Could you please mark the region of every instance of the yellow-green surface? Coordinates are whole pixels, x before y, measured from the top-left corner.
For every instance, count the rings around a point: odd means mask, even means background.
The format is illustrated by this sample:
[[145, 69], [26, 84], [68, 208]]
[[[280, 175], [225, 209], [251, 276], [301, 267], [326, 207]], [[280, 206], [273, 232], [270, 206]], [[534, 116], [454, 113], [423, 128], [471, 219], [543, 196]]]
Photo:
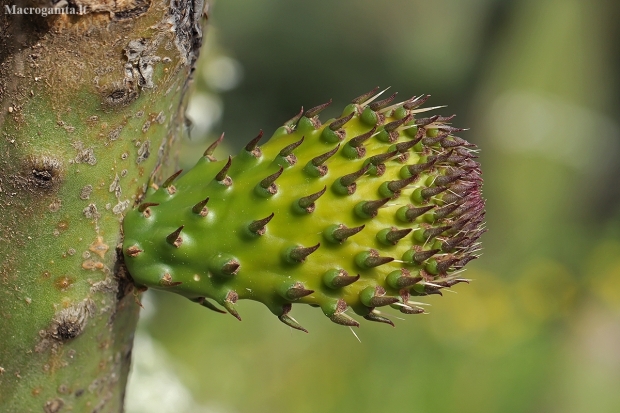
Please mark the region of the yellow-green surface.
[[[343, 313], [346, 308], [338, 308], [339, 298], [361, 315], [372, 317], [381, 314], [373, 308], [392, 304], [405, 310], [422, 309], [409, 302], [409, 295], [424, 295], [463, 280], [458, 275], [468, 260], [475, 258], [485, 206], [480, 193], [481, 178], [473, 147], [449, 133], [454, 128], [442, 119], [423, 117], [427, 109], [413, 108], [420, 105], [393, 101], [388, 98], [375, 113], [370, 107], [381, 102], [379, 96], [370, 96], [346, 108], [339, 119], [330, 119], [323, 124], [312, 114], [281, 128], [253, 155], [245, 149], [231, 161], [214, 162], [206, 156], [184, 176], [144, 197], [144, 208], [133, 210], [124, 220], [124, 251], [128, 268], [137, 284], [177, 292], [190, 298], [206, 297], [224, 305], [234, 305], [238, 297], [261, 301], [278, 317], [289, 311], [283, 305], [294, 302], [318, 305], [330, 317]], [[347, 286], [334, 287], [325, 273], [342, 271], [349, 276], [361, 275], [359, 280]], [[272, 215], [262, 234], [251, 233], [248, 224]], [[358, 232], [340, 240], [332, 238], [336, 228], [358, 228]], [[323, 193], [307, 209], [299, 206], [300, 198]], [[294, 248], [317, 248], [299, 257], [291, 255]], [[418, 279], [407, 285], [399, 285], [397, 280], [404, 276]], [[227, 263], [236, 266], [226, 273], [220, 269]], [[362, 209], [370, 202], [379, 202], [374, 209]], [[208, 197], [205, 209], [194, 206]], [[262, 181], [273, 174], [275, 181]], [[416, 213], [407, 219], [408, 209]]]

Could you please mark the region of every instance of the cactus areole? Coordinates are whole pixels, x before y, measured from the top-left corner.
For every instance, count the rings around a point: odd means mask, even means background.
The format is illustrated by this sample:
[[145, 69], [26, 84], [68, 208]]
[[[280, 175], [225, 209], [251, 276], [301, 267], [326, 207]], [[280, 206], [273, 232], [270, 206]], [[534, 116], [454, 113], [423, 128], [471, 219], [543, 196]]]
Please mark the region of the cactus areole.
[[352, 312], [368, 320], [392, 324], [384, 307], [410, 315], [424, 312], [414, 297], [441, 294], [440, 290], [468, 280], [462, 277], [463, 267], [477, 256], [486, 204], [481, 194], [482, 179], [474, 145], [454, 135], [461, 130], [450, 125], [451, 117], [425, 116], [432, 108], [419, 108], [429, 97], [424, 95], [395, 104], [395, 94], [382, 100], [376, 89], [353, 100], [338, 118], [322, 122], [318, 116], [328, 103], [300, 113], [277, 130], [266, 144], [259, 146], [262, 132], [235, 157], [217, 161], [212, 155], [218, 140], [186, 175], [175, 174], [158, 187], [153, 184], [143, 201], [125, 216], [123, 249], [127, 267], [137, 286], [176, 292], [214, 311], [227, 312], [241, 320], [235, 304], [241, 299], [261, 301], [284, 323], [296, 329], [306, 331], [290, 314], [293, 302], [318, 306], [331, 321], [348, 326], [359, 326]]

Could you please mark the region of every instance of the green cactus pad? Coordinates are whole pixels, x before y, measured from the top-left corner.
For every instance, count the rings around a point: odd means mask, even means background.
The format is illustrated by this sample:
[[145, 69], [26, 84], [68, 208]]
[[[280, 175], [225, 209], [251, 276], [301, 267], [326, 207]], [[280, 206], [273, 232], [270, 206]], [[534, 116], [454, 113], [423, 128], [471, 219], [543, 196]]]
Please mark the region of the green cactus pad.
[[394, 96], [378, 101], [375, 90], [354, 100], [339, 117], [322, 123], [317, 116], [328, 104], [302, 112], [277, 130], [265, 146], [257, 146], [262, 134], [250, 142], [237, 157], [219, 161], [213, 158], [214, 143], [197, 165], [180, 178], [175, 174], [160, 187], [153, 187], [141, 204], [125, 216], [123, 248], [127, 267], [136, 284], [177, 293], [220, 313], [217, 304], [239, 319], [235, 304], [241, 298], [262, 302], [286, 325], [305, 331], [289, 314], [292, 302], [318, 306], [333, 322], [354, 327], [360, 324], [344, 312], [349, 308], [369, 321], [393, 323], [375, 308], [388, 306], [408, 315], [424, 312], [409, 297], [435, 294], [467, 279], [459, 278], [466, 263], [477, 257], [478, 239], [483, 232], [484, 201], [481, 195], [482, 180], [473, 145], [453, 134], [461, 130], [449, 125], [450, 118], [419, 116], [428, 109], [417, 109], [429, 96], [420, 96], [394, 105]]

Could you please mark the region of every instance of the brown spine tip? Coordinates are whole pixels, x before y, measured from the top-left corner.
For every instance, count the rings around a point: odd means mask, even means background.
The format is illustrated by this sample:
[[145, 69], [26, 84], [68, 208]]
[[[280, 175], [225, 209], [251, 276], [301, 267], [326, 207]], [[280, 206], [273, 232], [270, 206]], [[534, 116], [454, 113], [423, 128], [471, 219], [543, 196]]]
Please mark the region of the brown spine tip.
[[457, 115], [455, 114], [453, 114], [449, 116], [440, 116], [437, 121], [440, 122], [448, 122], [455, 118]]
[[412, 306], [401, 306], [400, 308], [400, 312], [404, 314], [412, 315], [415, 314], [420, 314], [424, 313], [424, 309], [420, 307]]
[[377, 216], [378, 210], [388, 202], [392, 199], [389, 197], [378, 200], [368, 201], [363, 201], [357, 204], [355, 208], [356, 214], [362, 218], [373, 218]]
[[434, 115], [434, 116], [423, 118], [416, 119], [415, 123], [416, 125], [421, 127], [426, 126], [436, 121], [439, 117], [439, 115]]
[[436, 284], [441, 286], [445, 288], [449, 288], [457, 284], [461, 283], [465, 283], [469, 284], [469, 280], [465, 279], [451, 279], [444, 281], [440, 282], [436, 282]]
[[329, 101], [323, 104], [314, 107], [310, 109], [305, 112], [304, 116], [308, 118], [311, 118], [317, 115], [330, 105], [332, 103], [332, 99], [329, 100]]
[[456, 248], [460, 246], [460, 243], [466, 239], [466, 235], [460, 235], [460, 236], [449, 238], [443, 241], [441, 245], [441, 249], [446, 252], [450, 252], [455, 250]]
[[439, 164], [444, 162], [453, 154], [455, 150], [453, 148], [453, 150], [442, 152], [436, 155], [429, 156], [427, 159], [429, 161], [434, 161]]
[[150, 203], [146, 202], [148, 203], [143, 203], [139, 205], [138, 210], [139, 212], [144, 213], [147, 208], [156, 206], [160, 205], [157, 203]]
[[363, 317], [365, 318], [365, 319], [370, 321], [383, 323], [393, 326], [391, 327], [395, 327], [394, 323], [388, 318], [374, 313], [375, 312], [371, 312]]
[[355, 172], [342, 176], [339, 180], [340, 184], [344, 187], [348, 187], [354, 183], [358, 179], [366, 173], [370, 167], [369, 163], [361, 169]]
[[377, 165], [381, 164], [390, 159], [398, 155], [400, 151], [396, 150], [395, 150], [393, 151], [382, 154], [376, 155], [371, 157], [367, 159], [367, 164]]
[[301, 136], [303, 137], [298, 141], [286, 146], [279, 152], [279, 156], [286, 157], [292, 154], [294, 150], [302, 144], [305, 138], [305, 137]]
[[410, 99], [403, 104], [403, 108], [407, 109], [408, 110], [412, 110], [417, 108], [422, 105], [429, 99], [431, 95], [421, 95], [421, 96], [416, 98], [416, 97]]
[[362, 252], [356, 255], [355, 260], [359, 267], [364, 269], [368, 269], [380, 266], [388, 263], [393, 261], [395, 259], [392, 257], [381, 257], [376, 250], [372, 249], [371, 250]]
[[435, 217], [439, 219], [444, 218], [457, 209], [460, 206], [457, 204], [451, 204], [453, 205], [448, 205], [444, 207], [438, 209], [434, 212], [435, 216]]
[[351, 120], [355, 113], [356, 112], [351, 112], [350, 114], [344, 117], [337, 119], [331, 123], [330, 123], [329, 127], [332, 131], [336, 131], [342, 127], [349, 121]]
[[418, 176], [414, 175], [410, 177], [405, 179], [404, 179], [393, 181], [388, 182], [387, 187], [390, 191], [395, 193], [399, 191], [407, 186], [417, 180]]
[[458, 269], [463, 267], [469, 262], [478, 258], [478, 256], [474, 255], [468, 255], [458, 261], [454, 264], [454, 267]]
[[182, 225], [176, 230], [170, 234], [166, 237], [166, 241], [171, 245], [177, 248], [178, 248], [182, 245], [183, 240], [180, 236], [182, 229], [183, 231], [184, 225]]
[[360, 327], [359, 322], [358, 322], [347, 315], [342, 313], [338, 313], [340, 314], [334, 314], [330, 316], [329, 317], [330, 320], [335, 323], [341, 325], [352, 327]]
[[182, 169], [176, 172], [167, 179], [166, 180], [162, 185], [163, 188], [166, 188], [170, 187], [173, 182], [183, 171]]
[[413, 229], [414, 228], [410, 228], [398, 230], [394, 228], [392, 228], [385, 236], [386, 240], [390, 243], [395, 245], [399, 240], [403, 238], [410, 233]]
[[429, 137], [429, 136], [425, 137], [421, 140], [422, 144], [426, 146], [432, 146], [442, 142], [448, 136], [447, 132], [443, 131], [439, 131], [437, 135], [433, 137]]
[[263, 130], [260, 130], [258, 135], [254, 138], [245, 146], [245, 150], [249, 152], [253, 152], [257, 147], [258, 146], [258, 142], [262, 139], [263, 135]]
[[466, 201], [466, 198], [462, 196], [459, 196], [451, 192], [445, 194], [442, 198], [443, 201], [447, 204], [452, 205], [450, 204], [455, 204], [459, 205]]
[[479, 237], [480, 236], [475, 236], [471, 237], [468, 237], [464, 239], [464, 240], [460, 242], [459, 247], [462, 248], [466, 250], [476, 243], [476, 242]]
[[427, 162], [419, 164], [408, 165], [407, 168], [409, 172], [411, 175], [415, 175], [430, 169], [433, 165], [437, 162], [436, 159], [432, 159]]
[[399, 92], [396, 92], [387, 98], [379, 101], [374, 102], [369, 105], [370, 109], [374, 111], [377, 111], [386, 107], [394, 100], [398, 93]]
[[423, 278], [419, 276], [413, 278], [410, 274], [410, 272], [405, 269], [401, 269], [400, 274], [398, 272], [395, 274], [399, 275], [392, 280], [388, 279], [389, 283], [391, 280], [391, 287], [401, 289], [410, 287], [420, 282]]
[[338, 144], [335, 148], [327, 152], [312, 159], [311, 162], [313, 166], [318, 167], [320, 166], [331, 157], [339, 150], [340, 146], [340, 144]]
[[345, 275], [341, 275], [333, 279], [333, 285], [337, 287], [344, 287], [354, 283], [360, 279], [360, 274], [358, 274], [354, 276]]
[[366, 225], [357, 226], [359, 227], [349, 228], [343, 225], [341, 225], [339, 229], [334, 230], [331, 235], [335, 239], [340, 242], [344, 242], [348, 238], [358, 233], [364, 229]]
[[463, 195], [470, 191], [475, 189], [479, 187], [478, 186], [477, 184], [473, 182], [460, 182], [453, 184], [450, 188], [450, 192], [457, 195]]
[[458, 165], [463, 169], [480, 171], [480, 165], [477, 161], [473, 160], [479, 158], [476, 156], [471, 156], [469, 157], [473, 159], [467, 159], [462, 163]]
[[374, 134], [376, 130], [376, 126], [373, 126], [373, 128], [367, 132], [351, 139], [348, 143], [351, 147], [358, 147], [361, 145], [367, 140]]
[[279, 320], [288, 326], [303, 332], [308, 333], [308, 331], [295, 320], [287, 314], [292, 310], [292, 305], [289, 303], [283, 305], [282, 314], [278, 316]]
[[369, 99], [376, 94], [380, 87], [378, 86], [377, 86], [370, 91], [363, 94], [352, 100], [351, 103], [356, 104], [361, 104], [365, 102]]
[[291, 128], [292, 128], [296, 125], [299, 120], [303, 115], [304, 111], [303, 106], [302, 106], [298, 114], [295, 115], [295, 116], [284, 123], [284, 126]]
[[438, 295], [443, 296], [443, 294], [441, 291], [442, 286], [437, 286], [426, 284], [425, 284], [421, 287], [423, 287], [423, 291], [420, 295]]
[[[484, 211], [481, 211], [479, 215], [475, 218], [469, 221], [464, 224], [459, 224], [460, 230], [465, 231], [463, 232], [477, 231], [481, 231], [486, 232], [482, 230], [481, 225], [484, 220], [485, 215]], [[454, 226], [456, 227], [456, 223]]]
[[224, 166], [218, 173], [215, 177], [215, 181], [222, 183], [227, 186], [229, 186], [232, 184], [232, 180], [227, 175], [228, 170], [229, 170], [232, 163], [232, 156], [229, 156], [227, 163]]
[[447, 162], [451, 164], [459, 165], [459, 166], [469, 160], [470, 156], [468, 155], [459, 154], [459, 153], [453, 150], [451, 150], [449, 155], [446, 159], [446, 163]]
[[[451, 133], [455, 133], [464, 131], [467, 129], [455, 127], [450, 125], [439, 125], [438, 128], [439, 129], [446, 132]], [[474, 146], [474, 145], [462, 139], [455, 136], [454, 138], [460, 141], [464, 146], [468, 146], [469, 145]], [[445, 119], [449, 119], [448, 120], [452, 119], [452, 118], [457, 115], [453, 115], [450, 117], [444, 118], [440, 116], [437, 120], [439, 122], [445, 121]]]
[[419, 142], [415, 141], [417, 140], [410, 140], [412, 141], [407, 141], [396, 144], [396, 150], [400, 153], [405, 153]]
[[420, 207], [416, 207], [410, 204], [406, 208], [406, 212], [404, 213], [405, 221], [413, 222], [416, 218], [436, 207], [435, 205], [432, 205]]
[[477, 228], [484, 218], [484, 211], [483, 207], [478, 208], [460, 217], [455, 221], [451, 223], [453, 231], [460, 231], [465, 232], [472, 231]]
[[375, 267], [391, 262], [395, 259], [391, 257], [378, 257], [370, 256], [364, 261], [365, 265], [369, 268]]
[[433, 250], [419, 251], [415, 253], [414, 252], [413, 258], [416, 262], [421, 263], [430, 258], [436, 254], [441, 251], [438, 249], [431, 249]]
[[412, 115], [408, 115], [403, 118], [389, 123], [388, 123], [384, 126], [384, 130], [389, 133], [393, 131], [404, 124], [410, 121], [413, 117]]
[[207, 148], [203, 154], [204, 157], [213, 162], [217, 160], [212, 156], [218, 145], [223, 141], [224, 137], [224, 133], [222, 133], [218, 139]]
[[329, 315], [328, 316], [332, 322], [342, 325], [352, 327], [359, 327], [359, 323], [344, 313], [348, 307], [347, 303], [343, 299], [339, 299], [337, 303], [336, 308], [333, 314]]
[[[157, 206], [160, 204], [156, 203], [142, 203], [138, 208], [138, 210], [142, 213], [145, 218], [150, 218], [152, 214], [151, 207]], [[174, 187], [172, 186], [167, 189], [169, 190]]]
[[288, 288], [285, 293], [285, 298], [292, 300], [297, 300], [301, 298], [305, 297], [314, 293], [314, 290], [309, 290], [304, 287], [302, 283], [296, 283], [292, 287]]
[[207, 198], [199, 202], [192, 207], [192, 212], [199, 215], [203, 217], [207, 216], [208, 212], [208, 208], [206, 206], [209, 201], [210, 197], [207, 197]]
[[274, 183], [277, 179], [279, 177], [280, 177], [283, 172], [284, 168], [280, 166], [279, 170], [263, 179], [259, 184], [262, 188], [267, 189], [269, 189]]
[[448, 136], [446, 137], [442, 137], [442, 138], [439, 142], [440, 146], [447, 149], [450, 149], [461, 146], [463, 140], [452, 136]]
[[476, 215], [476, 213], [481, 212], [484, 206], [484, 202], [480, 199], [473, 198], [465, 202], [452, 211], [455, 217], [460, 217], [461, 219], [466, 217], [470, 218]]
[[443, 233], [451, 229], [451, 226], [443, 226], [441, 227], [433, 227], [426, 229], [423, 233], [423, 237], [426, 239], [430, 239], [442, 234]]
[[447, 190], [449, 188], [447, 187], [429, 187], [422, 190], [421, 193], [422, 198], [426, 200]]
[[461, 179], [467, 181], [482, 183], [483, 181], [481, 174], [479, 170], [480, 169], [472, 169], [474, 170], [470, 170], [466, 173], [460, 176]]
[[314, 252], [320, 247], [320, 242], [314, 246], [310, 247], [303, 247], [301, 246], [295, 247], [289, 250], [287, 255], [289, 260], [290, 261], [299, 263], [304, 262], [307, 257]]
[[257, 235], [262, 235], [266, 232], [265, 226], [271, 221], [274, 216], [274, 213], [271, 213], [270, 215], [265, 218], [258, 220], [254, 221], [248, 225], [248, 230], [253, 233]]
[[441, 273], [446, 273], [452, 265], [459, 261], [458, 259], [454, 257], [450, 257], [440, 261], [437, 261], [437, 265], [436, 267], [438, 272]]
[[355, 276], [350, 276], [345, 270], [341, 269], [334, 269], [326, 272], [323, 279], [325, 284], [329, 287], [335, 289], [345, 287], [354, 283], [360, 279], [360, 273]]
[[385, 296], [386, 292], [384, 288], [380, 286], [373, 287], [368, 287], [360, 292], [359, 297], [361, 302], [366, 306], [372, 308], [384, 306], [393, 304], [400, 301], [398, 297]]
[[325, 185], [322, 190], [308, 196], [300, 198], [298, 201], [298, 206], [302, 209], [309, 213], [313, 212], [315, 208], [315, 201], [319, 199], [326, 191], [327, 187]]

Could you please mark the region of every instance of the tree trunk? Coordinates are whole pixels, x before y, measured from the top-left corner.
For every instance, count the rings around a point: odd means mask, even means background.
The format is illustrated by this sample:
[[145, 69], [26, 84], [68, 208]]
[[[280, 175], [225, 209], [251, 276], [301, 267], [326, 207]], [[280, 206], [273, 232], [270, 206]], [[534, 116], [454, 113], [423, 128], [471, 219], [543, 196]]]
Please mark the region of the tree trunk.
[[118, 250], [124, 213], [138, 202], [151, 182], [158, 182], [171, 172], [171, 154], [183, 124], [182, 108], [187, 84], [201, 44], [202, 0], [70, 0], [64, 12], [84, 13], [47, 15], [53, 3], [40, 0], [38, 4], [0, 0], [0, 221], [0, 412], [121, 412], [130, 360], [133, 336], [139, 312], [139, 302]]

